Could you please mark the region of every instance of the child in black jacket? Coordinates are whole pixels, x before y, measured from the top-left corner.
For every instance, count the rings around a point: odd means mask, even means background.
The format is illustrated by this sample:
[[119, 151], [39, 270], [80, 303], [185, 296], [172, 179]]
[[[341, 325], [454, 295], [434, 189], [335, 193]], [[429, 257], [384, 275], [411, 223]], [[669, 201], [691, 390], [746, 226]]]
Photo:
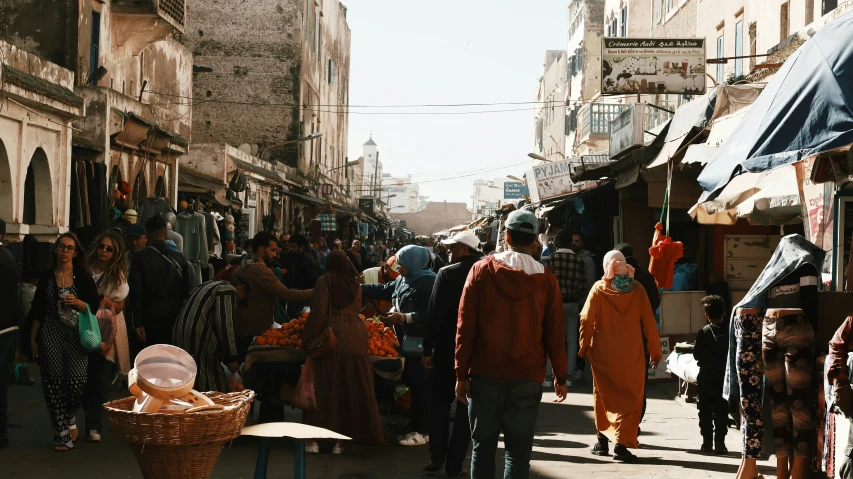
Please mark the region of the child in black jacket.
[[725, 437], [727, 433], [727, 425], [728, 405], [722, 394], [728, 351], [729, 324], [724, 319], [726, 304], [721, 296], [712, 295], [702, 298], [706, 318], [710, 323], [697, 333], [694, 351], [694, 356], [698, 363], [700, 370], [698, 377], [699, 424], [703, 440], [701, 451], [707, 453], [712, 452], [712, 440], [714, 441], [713, 452], [726, 455]]

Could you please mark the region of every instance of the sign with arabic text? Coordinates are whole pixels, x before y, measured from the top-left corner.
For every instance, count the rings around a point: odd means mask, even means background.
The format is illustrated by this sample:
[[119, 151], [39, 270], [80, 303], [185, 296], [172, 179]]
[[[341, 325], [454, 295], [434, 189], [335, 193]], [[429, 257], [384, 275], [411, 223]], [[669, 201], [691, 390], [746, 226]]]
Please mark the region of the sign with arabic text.
[[601, 90], [603, 95], [642, 93], [651, 94], [705, 94], [706, 60], [705, 39], [618, 38], [603, 38], [601, 56], [602, 73], [601, 78]]

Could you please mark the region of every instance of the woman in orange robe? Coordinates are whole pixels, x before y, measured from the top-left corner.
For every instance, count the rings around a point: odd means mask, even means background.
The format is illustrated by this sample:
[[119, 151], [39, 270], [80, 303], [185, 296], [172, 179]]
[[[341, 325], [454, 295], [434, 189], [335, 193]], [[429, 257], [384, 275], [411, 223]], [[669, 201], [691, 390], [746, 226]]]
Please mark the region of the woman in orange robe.
[[656, 366], [662, 359], [659, 336], [651, 307], [644, 288], [633, 280], [634, 267], [629, 266], [621, 252], [612, 251], [604, 257], [604, 278], [594, 284], [581, 315], [579, 355], [591, 362], [594, 385], [594, 404], [595, 422], [598, 432], [598, 441], [591, 449], [592, 454], [605, 456], [609, 455], [608, 441], [615, 442], [613, 459], [632, 463], [637, 458], [627, 448], [639, 448], [637, 437], [641, 417], [646, 370], [642, 339], [645, 334], [652, 365]]

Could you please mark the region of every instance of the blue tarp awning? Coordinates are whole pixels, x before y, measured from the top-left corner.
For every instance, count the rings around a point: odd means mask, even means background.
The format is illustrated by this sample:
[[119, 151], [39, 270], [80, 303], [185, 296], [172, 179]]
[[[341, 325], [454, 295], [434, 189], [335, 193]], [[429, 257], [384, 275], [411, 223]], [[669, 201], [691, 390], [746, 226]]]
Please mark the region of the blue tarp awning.
[[736, 130], [728, 139], [698, 177], [698, 181], [705, 191], [700, 199], [700, 203], [714, 198], [732, 178], [746, 172], [760, 172], [793, 163], [810, 156], [853, 143], [853, 11], [829, 23], [791, 55], [757, 99]]

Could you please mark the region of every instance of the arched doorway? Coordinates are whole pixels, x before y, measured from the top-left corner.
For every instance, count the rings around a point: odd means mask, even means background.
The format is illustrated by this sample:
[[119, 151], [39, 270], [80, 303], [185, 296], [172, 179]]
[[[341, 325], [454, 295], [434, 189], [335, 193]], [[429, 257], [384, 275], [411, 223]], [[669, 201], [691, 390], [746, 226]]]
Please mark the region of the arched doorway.
[[148, 197], [148, 192], [146, 179], [143, 171], [140, 171], [136, 176], [133, 187], [132, 198], [136, 206], [137, 206]]
[[6, 149], [4, 143], [0, 139], [0, 218], [8, 222], [14, 221], [13, 208], [13, 193], [11, 173], [11, 168], [9, 163]]
[[157, 178], [155, 186], [155, 191], [154, 195], [158, 197], [164, 198], [167, 196], [166, 191], [164, 179], [162, 175]]
[[31, 225], [35, 224], [46, 225], [53, 225], [53, 213], [52, 209], [53, 203], [52, 188], [48, 158], [43, 149], [37, 148], [28, 166], [24, 186], [24, 198], [22, 223]]

